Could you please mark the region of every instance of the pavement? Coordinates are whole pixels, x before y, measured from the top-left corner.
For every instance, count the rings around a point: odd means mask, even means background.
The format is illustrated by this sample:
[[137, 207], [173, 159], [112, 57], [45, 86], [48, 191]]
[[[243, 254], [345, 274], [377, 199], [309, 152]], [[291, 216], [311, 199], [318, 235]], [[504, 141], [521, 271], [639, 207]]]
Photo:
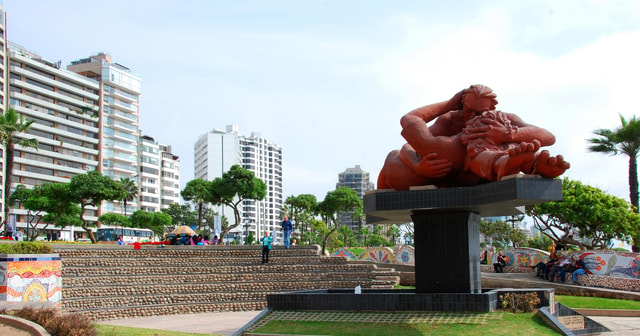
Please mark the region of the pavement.
[[[259, 319], [264, 311], [244, 311], [242, 312], [224, 312], [178, 315], [157, 316], [115, 320], [99, 321], [100, 324], [164, 330], [217, 335], [231, 336], [240, 330]], [[601, 334], [606, 336], [627, 335], [640, 335], [640, 317], [588, 316], [593, 320], [609, 328], [611, 332]], [[522, 274], [504, 273], [500, 274], [488, 273], [482, 275], [491, 277], [502, 276], [510, 280], [515, 280], [519, 278], [536, 281], [535, 277], [531, 274]], [[332, 312], [339, 315], [338, 320], [351, 320], [356, 317], [347, 316], [351, 312]], [[303, 314], [313, 314], [312, 318], [308, 316], [304, 319], [333, 320], [320, 316], [323, 312], [314, 313], [306, 312]], [[426, 312], [417, 318], [431, 319], [430, 314]], [[268, 316], [274, 319], [291, 319], [291, 317], [281, 318], [277, 316]], [[541, 287], [549, 282], [540, 279]], [[562, 284], [554, 283], [554, 287]]]

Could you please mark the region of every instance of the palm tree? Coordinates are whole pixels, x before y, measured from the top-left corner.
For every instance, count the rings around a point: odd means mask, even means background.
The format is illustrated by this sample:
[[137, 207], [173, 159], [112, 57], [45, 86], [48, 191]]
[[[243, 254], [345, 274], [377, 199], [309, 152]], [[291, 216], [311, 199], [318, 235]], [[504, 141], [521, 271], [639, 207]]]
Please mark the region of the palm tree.
[[120, 178], [119, 182], [124, 188], [126, 193], [124, 198], [122, 199], [124, 206], [124, 216], [127, 216], [127, 203], [128, 201], [132, 201], [137, 197], [138, 193], [138, 189], [135, 183], [135, 181], [127, 177], [128, 178]]
[[17, 136], [21, 133], [27, 133], [31, 125], [34, 121], [25, 119], [10, 107], [3, 115], [0, 115], [0, 144], [5, 145], [5, 169], [4, 192], [4, 212], [6, 217], [9, 213], [10, 206], [9, 199], [11, 192], [11, 188], [13, 168], [14, 158], [14, 146], [17, 144], [24, 147], [38, 148], [38, 143], [35, 138], [27, 139]]
[[[640, 121], [634, 115], [631, 119], [627, 120], [620, 114], [621, 126], [614, 129], [598, 129], [593, 132], [597, 137], [587, 140], [592, 144], [588, 149], [593, 152], [607, 153], [612, 155], [625, 154], [629, 159], [628, 175], [630, 199], [631, 203], [634, 207], [636, 212], [638, 212], [638, 202], [639, 198], [638, 193], [637, 157], [640, 151]], [[636, 252], [640, 251], [640, 242], [634, 242], [633, 250]]]

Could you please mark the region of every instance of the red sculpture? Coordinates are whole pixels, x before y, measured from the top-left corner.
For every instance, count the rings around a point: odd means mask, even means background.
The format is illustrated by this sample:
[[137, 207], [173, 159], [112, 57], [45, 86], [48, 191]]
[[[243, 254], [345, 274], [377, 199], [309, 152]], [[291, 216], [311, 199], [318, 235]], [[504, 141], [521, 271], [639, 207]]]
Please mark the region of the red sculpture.
[[[392, 151], [387, 157], [378, 178], [377, 189], [408, 190], [411, 186], [434, 185], [440, 187], [468, 186], [490, 181], [497, 181], [505, 176], [519, 173], [534, 174], [549, 178], [557, 177], [569, 168], [570, 164], [561, 155], [551, 156], [547, 150], [537, 153], [541, 146], [549, 146], [555, 143], [555, 137], [545, 129], [525, 123], [516, 115], [495, 110], [496, 94], [487, 86], [473, 84], [470, 88], [460, 91], [449, 100], [425, 106], [412, 111], [401, 118], [402, 136], [409, 142], [400, 149]], [[435, 121], [431, 126], [426, 126], [430, 121]]]

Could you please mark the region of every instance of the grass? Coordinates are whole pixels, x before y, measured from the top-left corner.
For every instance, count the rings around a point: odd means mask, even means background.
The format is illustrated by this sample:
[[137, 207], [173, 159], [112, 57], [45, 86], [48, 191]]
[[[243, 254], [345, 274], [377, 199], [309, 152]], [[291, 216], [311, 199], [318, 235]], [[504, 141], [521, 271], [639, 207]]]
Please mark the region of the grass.
[[521, 335], [559, 335], [534, 314], [516, 314], [501, 312], [496, 314], [502, 314], [502, 319], [491, 319], [490, 323], [484, 324], [459, 324], [451, 323], [441, 324], [419, 323], [361, 323], [343, 322], [291, 321], [273, 320], [268, 322], [263, 326], [251, 332], [258, 333], [313, 335], [365, 336], [402, 336], [443, 335], [490, 335], [494, 336]]
[[555, 300], [560, 303], [568, 307], [573, 308], [607, 309], [640, 310], [640, 301], [634, 301], [626, 300], [591, 297], [583, 297], [559, 295], [555, 295]]
[[176, 336], [203, 336], [205, 335], [210, 336], [213, 334], [202, 334], [181, 332], [150, 329], [136, 328], [107, 325], [96, 324], [96, 328], [99, 336]]

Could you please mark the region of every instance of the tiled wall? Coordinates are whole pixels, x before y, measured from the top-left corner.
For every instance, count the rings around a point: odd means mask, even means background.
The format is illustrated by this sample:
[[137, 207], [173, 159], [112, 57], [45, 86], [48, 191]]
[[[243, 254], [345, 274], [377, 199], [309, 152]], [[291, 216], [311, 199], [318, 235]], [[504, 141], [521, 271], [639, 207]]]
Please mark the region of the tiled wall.
[[61, 302], [61, 261], [59, 255], [55, 254], [42, 254], [38, 255], [20, 254], [12, 254], [10, 255], [0, 255], [0, 301], [21, 302], [19, 301], [38, 302], [52, 302], [59, 306]]

